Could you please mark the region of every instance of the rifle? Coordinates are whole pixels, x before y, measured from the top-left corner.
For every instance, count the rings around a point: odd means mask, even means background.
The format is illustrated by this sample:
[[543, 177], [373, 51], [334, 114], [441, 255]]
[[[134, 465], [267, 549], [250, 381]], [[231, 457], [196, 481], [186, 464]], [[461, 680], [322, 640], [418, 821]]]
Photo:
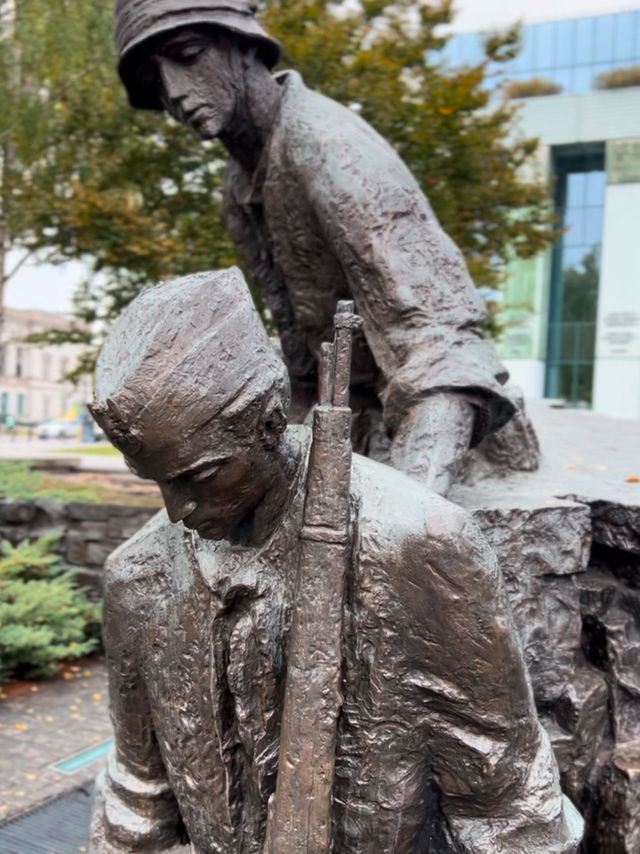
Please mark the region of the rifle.
[[294, 597], [294, 610], [290, 637], [276, 789], [270, 800], [264, 854], [329, 854], [332, 849], [332, 808], [337, 722], [342, 703], [340, 684], [342, 668], [342, 623], [345, 580], [351, 557], [350, 533], [351, 413], [349, 402], [352, 332], [360, 323], [352, 301], [339, 301], [334, 321], [334, 342], [322, 344], [319, 371], [319, 404], [315, 406], [303, 526], [301, 533], [302, 546]]

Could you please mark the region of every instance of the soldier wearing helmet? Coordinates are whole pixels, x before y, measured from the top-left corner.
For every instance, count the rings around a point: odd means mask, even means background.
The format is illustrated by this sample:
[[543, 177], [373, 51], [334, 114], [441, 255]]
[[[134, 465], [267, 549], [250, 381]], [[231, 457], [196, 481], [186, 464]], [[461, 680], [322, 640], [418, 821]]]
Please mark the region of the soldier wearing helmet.
[[[220, 138], [230, 155], [224, 193], [223, 216], [246, 267], [262, 289], [280, 335], [284, 355], [292, 380], [295, 417], [304, 418], [316, 386], [316, 364], [321, 342], [328, 339], [336, 299], [353, 298], [365, 324], [355, 350], [351, 405], [358, 414], [354, 428], [355, 449], [392, 464], [444, 495], [458, 473], [467, 450], [510, 421], [516, 408], [503, 387], [508, 376], [491, 346], [478, 331], [485, 312], [457, 246], [444, 233], [423, 193], [392, 147], [352, 111], [306, 88], [297, 72], [269, 73], [279, 56], [279, 45], [256, 23], [256, 7], [248, 0], [117, 0], [116, 39], [120, 57], [119, 71], [134, 107], [165, 110], [205, 139]], [[535, 459], [525, 453], [525, 467], [535, 467]]]

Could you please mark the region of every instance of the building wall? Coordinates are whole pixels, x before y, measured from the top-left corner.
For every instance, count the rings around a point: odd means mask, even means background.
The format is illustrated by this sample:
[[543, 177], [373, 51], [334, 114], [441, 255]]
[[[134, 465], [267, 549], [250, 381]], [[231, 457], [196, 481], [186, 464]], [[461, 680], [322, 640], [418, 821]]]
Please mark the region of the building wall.
[[64, 317], [55, 313], [5, 308], [5, 320], [2, 335], [3, 364], [0, 376], [0, 414], [14, 416], [18, 422], [36, 422], [69, 415], [83, 405], [91, 397], [87, 378], [78, 387], [61, 378], [76, 366], [83, 347], [77, 344], [49, 345], [43, 347], [25, 343], [20, 340], [29, 334], [51, 328], [64, 329], [71, 327], [71, 322]]
[[618, 417], [640, 418], [640, 139], [610, 142], [607, 147], [607, 183], [603, 240], [603, 251], [598, 308], [594, 394], [594, 410]]
[[[550, 175], [555, 153], [600, 144], [606, 149], [607, 184], [605, 194], [594, 375], [593, 409], [605, 415], [640, 418], [640, 231], [638, 226], [640, 206], [640, 86], [623, 89], [522, 99], [518, 128], [525, 136], [538, 136], [541, 140], [541, 158], [546, 159]], [[551, 273], [551, 252], [530, 261], [515, 261], [510, 267], [505, 287], [502, 317], [504, 336], [499, 345], [500, 353], [511, 374], [512, 381], [521, 386], [528, 397], [544, 396]]]

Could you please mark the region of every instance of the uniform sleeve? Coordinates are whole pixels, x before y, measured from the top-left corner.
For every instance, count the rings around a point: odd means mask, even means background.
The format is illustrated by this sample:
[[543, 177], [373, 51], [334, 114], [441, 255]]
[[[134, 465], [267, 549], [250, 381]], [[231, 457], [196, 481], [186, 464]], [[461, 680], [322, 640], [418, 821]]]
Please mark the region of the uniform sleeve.
[[501, 389], [508, 376], [491, 343], [484, 340], [478, 328], [486, 313], [458, 248], [441, 228], [424, 194], [392, 148], [369, 127], [360, 123], [307, 147], [290, 142], [292, 169], [300, 170], [308, 187], [308, 199], [326, 241], [340, 261], [363, 322], [366, 339], [387, 384], [383, 394], [385, 423], [393, 433], [407, 409], [430, 392], [453, 390], [465, 394], [479, 413], [473, 443], [504, 424], [514, 412], [513, 405]]
[[[144, 682], [139, 670], [136, 653], [137, 644], [135, 616], [122, 604], [124, 587], [115, 582], [106, 584], [104, 637], [109, 674], [111, 717], [114, 730], [115, 744], [108, 758], [106, 770], [97, 778], [91, 828], [91, 854], [133, 854], [137, 852], [186, 852], [190, 849], [182, 845], [184, 833], [177, 804], [168, 781], [156, 739]], [[117, 568], [107, 564], [106, 575], [117, 574]]]
[[263, 293], [279, 334], [281, 346], [292, 381], [302, 381], [314, 376], [315, 364], [304, 337], [295, 319], [285, 284], [280, 273], [274, 267], [273, 256], [261, 211], [258, 206], [243, 206], [236, 200], [234, 185], [240, 167], [232, 161], [225, 176], [222, 216], [229, 233], [237, 248], [243, 263]]
[[346, 699], [346, 715], [359, 704], [357, 714], [366, 731], [375, 726], [377, 742], [366, 781], [361, 790], [351, 784], [345, 802], [362, 813], [362, 800], [375, 800], [377, 826], [371, 835], [379, 839], [388, 834], [387, 823], [410, 850], [420, 850], [415, 835], [429, 809], [429, 781], [433, 781], [450, 840], [450, 850], [466, 854], [575, 854], [581, 837], [582, 822], [576, 810], [561, 793], [557, 766], [547, 737], [539, 723], [519, 643], [494, 554], [471, 519], [459, 508], [433, 495], [423, 500], [409, 482], [398, 514], [382, 503], [362, 522], [354, 610], [362, 639], [359, 670], [368, 661], [367, 687], [360, 686], [360, 698]]

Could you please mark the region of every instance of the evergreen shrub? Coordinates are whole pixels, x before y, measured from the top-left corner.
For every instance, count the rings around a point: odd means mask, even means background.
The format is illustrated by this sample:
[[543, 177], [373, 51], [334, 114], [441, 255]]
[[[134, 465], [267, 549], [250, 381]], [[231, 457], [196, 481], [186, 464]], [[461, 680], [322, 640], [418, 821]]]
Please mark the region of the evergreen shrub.
[[0, 684], [10, 677], [30, 677], [50, 675], [57, 671], [62, 661], [85, 656], [99, 648], [101, 605], [90, 600], [84, 591], [75, 585], [73, 572], [61, 568], [59, 556], [53, 552], [59, 535], [49, 534], [32, 543], [25, 541], [15, 547], [5, 541], [0, 542]]

